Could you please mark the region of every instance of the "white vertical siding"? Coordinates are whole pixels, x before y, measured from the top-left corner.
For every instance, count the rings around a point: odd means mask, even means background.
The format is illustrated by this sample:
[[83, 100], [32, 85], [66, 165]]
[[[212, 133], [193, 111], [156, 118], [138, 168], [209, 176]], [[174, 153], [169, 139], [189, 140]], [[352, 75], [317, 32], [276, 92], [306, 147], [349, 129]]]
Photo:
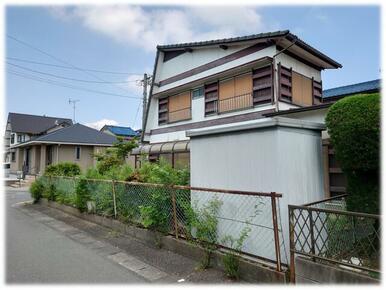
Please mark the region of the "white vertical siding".
[[[321, 136], [320, 132], [295, 128], [271, 127], [250, 131], [232, 132], [219, 135], [210, 135], [191, 138], [191, 186], [227, 189], [268, 192], [275, 191], [283, 194], [279, 204], [282, 229], [286, 250], [283, 254], [289, 256], [288, 227], [288, 204], [301, 204], [322, 199], [324, 195], [323, 181]], [[269, 209], [270, 203], [268, 199], [262, 199], [266, 204], [262, 206], [264, 210], [254, 219], [260, 226], [254, 228], [246, 241], [244, 250], [251, 253], [274, 260], [273, 241], [273, 235], [271, 230], [265, 230], [259, 229], [271, 224], [272, 215]], [[224, 200], [225, 207], [219, 215], [231, 218], [233, 210], [249, 212], [254, 205], [243, 202], [243, 208], [238, 210], [237, 200], [227, 196]], [[219, 236], [230, 233], [238, 237], [240, 230], [239, 226], [233, 229], [220, 220], [219, 225]], [[213, 194], [201, 192], [193, 196], [193, 199], [209, 199], [209, 195]], [[221, 229], [229, 231], [223, 233]], [[286, 262], [284, 256], [282, 261]]]

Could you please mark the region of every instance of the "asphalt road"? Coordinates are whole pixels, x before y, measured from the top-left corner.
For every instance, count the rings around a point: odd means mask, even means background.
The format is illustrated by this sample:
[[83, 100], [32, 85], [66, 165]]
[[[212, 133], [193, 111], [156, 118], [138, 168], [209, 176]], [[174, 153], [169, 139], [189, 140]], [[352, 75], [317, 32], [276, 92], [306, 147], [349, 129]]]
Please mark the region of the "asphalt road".
[[6, 189], [6, 282], [15, 284], [38, 283], [146, 283], [144, 278], [122, 267], [110, 260], [95, 254], [92, 250], [72, 240], [62, 233], [54, 230], [42, 223], [37, 219], [27, 215], [18, 209], [12, 206], [20, 202], [30, 200], [30, 195], [27, 191], [10, 190]]

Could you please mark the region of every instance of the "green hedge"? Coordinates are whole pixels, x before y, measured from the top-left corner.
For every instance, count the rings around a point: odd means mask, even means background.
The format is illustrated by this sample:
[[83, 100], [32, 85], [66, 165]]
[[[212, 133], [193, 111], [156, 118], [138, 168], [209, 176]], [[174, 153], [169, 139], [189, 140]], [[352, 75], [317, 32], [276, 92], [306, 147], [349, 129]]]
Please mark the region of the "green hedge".
[[64, 162], [53, 165], [49, 165], [45, 170], [44, 175], [49, 176], [65, 176], [69, 177], [76, 176], [81, 174], [81, 170], [78, 164], [69, 162]]
[[372, 213], [379, 213], [379, 199], [380, 137], [380, 95], [378, 94], [366, 94], [347, 97], [335, 103], [329, 110], [326, 119], [326, 123], [332, 144], [337, 158], [348, 180], [347, 191], [349, 195], [347, 199], [347, 210]]
[[329, 110], [326, 119], [326, 123], [331, 140], [338, 159], [343, 170], [373, 170], [379, 168], [380, 108], [380, 94], [366, 94], [348, 97], [341, 100], [332, 105]]

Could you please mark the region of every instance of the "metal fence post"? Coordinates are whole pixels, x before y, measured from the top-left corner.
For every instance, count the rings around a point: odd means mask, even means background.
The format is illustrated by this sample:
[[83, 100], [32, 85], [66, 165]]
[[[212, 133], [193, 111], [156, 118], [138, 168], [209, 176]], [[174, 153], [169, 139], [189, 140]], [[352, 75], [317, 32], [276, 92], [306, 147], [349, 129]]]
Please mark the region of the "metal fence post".
[[281, 264], [280, 245], [279, 241], [278, 224], [277, 217], [276, 198], [276, 194], [275, 192], [271, 192], [271, 196], [272, 214], [272, 219], [274, 235], [275, 246], [276, 262], [276, 267], [277, 271], [281, 271]]
[[[310, 229], [311, 247], [311, 251], [312, 255], [315, 255], [315, 247], [314, 230], [314, 224], [312, 214], [312, 210], [310, 209], [306, 210], [308, 211], [310, 223]], [[312, 257], [312, 261], [315, 261], [315, 257]]]
[[295, 255], [294, 250], [295, 252], [294, 235], [294, 220], [293, 222], [294, 214], [294, 210], [289, 204], [288, 208], [289, 220], [289, 225], [290, 245], [290, 282], [294, 284], [295, 284]]
[[175, 233], [176, 238], [178, 239], [178, 228], [177, 217], [176, 204], [175, 189], [172, 189], [172, 199], [173, 213], [173, 217]]
[[115, 219], [117, 216], [116, 199], [115, 192], [115, 183], [113, 179], [112, 182], [112, 194], [113, 198], [114, 214]]

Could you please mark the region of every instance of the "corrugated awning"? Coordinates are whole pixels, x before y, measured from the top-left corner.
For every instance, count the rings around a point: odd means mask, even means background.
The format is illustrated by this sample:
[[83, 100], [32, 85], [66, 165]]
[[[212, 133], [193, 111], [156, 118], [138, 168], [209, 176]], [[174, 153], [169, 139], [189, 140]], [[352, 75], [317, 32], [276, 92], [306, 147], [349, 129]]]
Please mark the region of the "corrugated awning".
[[133, 149], [130, 155], [151, 154], [174, 153], [183, 152], [189, 152], [190, 150], [190, 142], [191, 141], [187, 140], [185, 141], [167, 142], [163, 143], [151, 144], [141, 145], [138, 147]]

